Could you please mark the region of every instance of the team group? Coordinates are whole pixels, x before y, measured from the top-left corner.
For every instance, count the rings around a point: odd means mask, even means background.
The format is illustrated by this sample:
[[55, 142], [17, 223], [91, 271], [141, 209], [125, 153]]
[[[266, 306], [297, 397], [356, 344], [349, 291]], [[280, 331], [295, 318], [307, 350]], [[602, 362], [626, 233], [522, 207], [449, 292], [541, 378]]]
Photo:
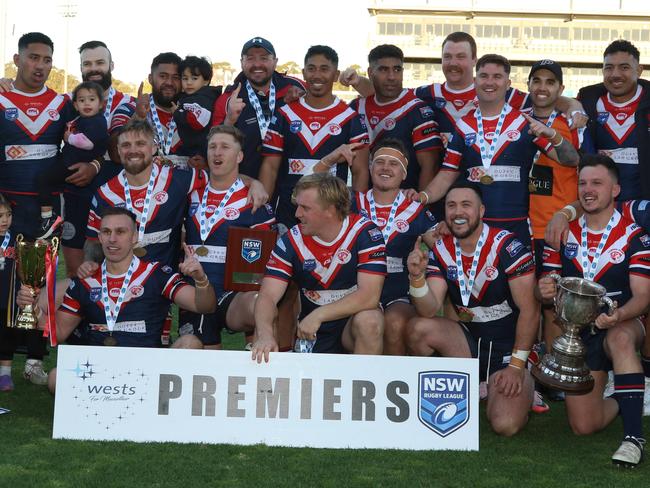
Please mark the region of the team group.
[[[180, 307], [178, 338], [171, 347], [220, 349], [222, 330], [247, 333], [254, 360], [267, 362], [272, 351], [478, 357], [488, 419], [497, 434], [512, 436], [525, 427], [531, 407], [544, 408], [528, 370], [533, 346], [541, 335], [548, 346], [560, 334], [551, 305], [557, 290], [550, 272], [599, 282], [618, 305], [610, 315], [602, 313], [583, 335], [595, 386], [590, 394], [565, 396], [570, 427], [579, 435], [599, 431], [621, 414], [625, 438], [611, 459], [616, 464], [633, 467], [641, 461], [645, 442], [642, 432], [644, 381], [650, 370], [650, 340], [645, 337], [645, 315], [650, 304], [650, 216], [646, 207], [650, 198], [650, 87], [641, 77], [639, 52], [628, 40], [613, 41], [603, 54], [603, 83], [581, 89], [577, 100], [563, 97], [563, 68], [551, 59], [532, 64], [526, 94], [510, 86], [510, 62], [500, 54], [477, 55], [476, 43], [468, 33], [449, 34], [442, 45], [442, 70], [446, 81], [411, 89], [403, 88], [403, 52], [395, 45], [380, 45], [369, 51], [367, 79], [350, 69], [338, 72], [338, 55], [330, 46], [311, 46], [304, 57], [303, 81], [276, 72], [277, 54], [269, 40], [253, 37], [242, 48], [240, 75], [226, 88], [209, 86], [213, 69], [205, 58], [162, 53], [153, 59], [149, 76], [152, 92], [132, 97], [112, 88], [113, 59], [105, 43], [91, 40], [80, 47], [82, 83], [69, 95], [59, 95], [45, 86], [52, 64], [53, 44], [43, 33], [26, 33], [18, 43], [16, 80], [0, 80], [0, 159], [0, 293], [0, 390], [12, 391], [11, 364], [18, 334], [8, 327], [17, 306], [34, 305], [42, 328], [59, 341], [90, 345], [158, 347], [170, 339], [170, 302]], [[232, 226], [279, 231], [259, 293], [224, 290], [228, 229]], [[10, 285], [15, 274], [15, 240], [19, 234], [30, 240], [60, 235], [69, 279], [57, 286], [58, 296]], [[43, 333], [27, 333], [26, 379], [45, 384]], [[362, 94], [349, 105], [332, 94], [337, 80]], [[603, 398], [609, 371], [613, 371], [614, 394]], [[56, 376], [53, 370], [48, 377], [53, 392]]]

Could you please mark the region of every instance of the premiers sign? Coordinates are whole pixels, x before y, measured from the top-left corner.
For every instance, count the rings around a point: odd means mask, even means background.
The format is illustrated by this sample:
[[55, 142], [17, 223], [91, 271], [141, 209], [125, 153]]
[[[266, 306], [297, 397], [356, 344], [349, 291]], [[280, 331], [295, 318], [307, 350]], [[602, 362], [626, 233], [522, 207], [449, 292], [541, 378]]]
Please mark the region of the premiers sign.
[[159, 441], [276, 445], [301, 447], [350, 448], [449, 449], [478, 450], [478, 366], [476, 360], [459, 359], [283, 353], [272, 354], [270, 363], [258, 364], [250, 360], [250, 352], [60, 346], [58, 352], [57, 388], [53, 434], [54, 438], [102, 440]]

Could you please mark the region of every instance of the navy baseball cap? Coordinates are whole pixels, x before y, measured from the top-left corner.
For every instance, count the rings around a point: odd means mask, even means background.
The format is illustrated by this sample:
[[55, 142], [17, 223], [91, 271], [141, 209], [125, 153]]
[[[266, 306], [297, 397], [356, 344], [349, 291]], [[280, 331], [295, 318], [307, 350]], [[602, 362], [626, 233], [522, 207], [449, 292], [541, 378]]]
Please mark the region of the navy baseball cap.
[[528, 76], [528, 80], [530, 80], [535, 72], [541, 69], [546, 69], [550, 71], [554, 74], [556, 78], [561, 85], [563, 83], [562, 68], [560, 64], [552, 60], [548, 59], [544, 59], [534, 63]]
[[267, 40], [263, 38], [259, 37], [254, 37], [245, 43], [242, 49], [241, 55], [244, 56], [250, 48], [255, 47], [260, 47], [266, 50], [270, 55], [276, 56], [275, 50], [272, 44]]

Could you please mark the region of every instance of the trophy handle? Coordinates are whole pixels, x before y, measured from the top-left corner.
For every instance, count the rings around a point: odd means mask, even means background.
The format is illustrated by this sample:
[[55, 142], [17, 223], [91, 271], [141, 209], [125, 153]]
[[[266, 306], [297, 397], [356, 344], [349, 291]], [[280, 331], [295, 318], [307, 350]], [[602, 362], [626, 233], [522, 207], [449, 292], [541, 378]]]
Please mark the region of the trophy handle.
[[547, 276], [552, 279], [557, 283], [563, 278], [558, 274], [556, 273], [552, 273]]
[[615, 310], [616, 310], [617, 306], [612, 299], [604, 295], [601, 299], [601, 303], [607, 306], [608, 308], [607, 315], [612, 316]]

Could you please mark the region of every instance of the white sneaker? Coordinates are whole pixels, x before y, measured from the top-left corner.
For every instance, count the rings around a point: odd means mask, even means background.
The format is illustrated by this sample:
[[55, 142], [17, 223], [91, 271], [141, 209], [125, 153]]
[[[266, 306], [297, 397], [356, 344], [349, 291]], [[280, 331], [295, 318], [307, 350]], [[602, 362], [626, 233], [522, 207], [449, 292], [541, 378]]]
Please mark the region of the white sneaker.
[[615, 391], [614, 386], [614, 373], [611, 371], [609, 371], [608, 376], [608, 381], [605, 388], [603, 395], [603, 398], [607, 398], [613, 395]]
[[24, 378], [34, 384], [39, 385], [47, 385], [48, 381], [48, 375], [43, 369], [43, 362], [40, 360], [28, 359], [25, 364], [24, 374]]
[[629, 467], [635, 467], [642, 461], [644, 446], [646, 441], [644, 439], [640, 439], [630, 436], [626, 436], [620, 446], [612, 457], [612, 462], [618, 466]]

